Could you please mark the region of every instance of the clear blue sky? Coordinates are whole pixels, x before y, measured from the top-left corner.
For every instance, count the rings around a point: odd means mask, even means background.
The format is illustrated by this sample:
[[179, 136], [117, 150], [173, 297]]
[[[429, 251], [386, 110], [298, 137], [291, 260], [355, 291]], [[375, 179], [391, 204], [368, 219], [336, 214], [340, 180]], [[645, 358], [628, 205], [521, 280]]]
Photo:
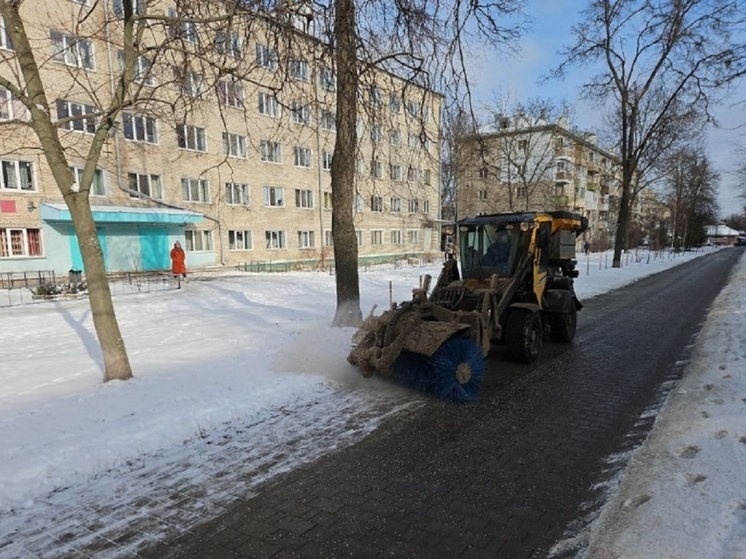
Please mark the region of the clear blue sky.
[[[476, 105], [489, 104], [496, 98], [508, 95], [512, 98], [523, 100], [538, 97], [569, 102], [575, 109], [571, 124], [585, 130], [598, 129], [601, 125], [601, 113], [589, 104], [578, 99], [583, 78], [590, 73], [590, 69], [579, 69], [563, 81], [540, 82], [562, 58], [556, 53], [572, 40], [571, 28], [579, 20], [581, 11], [586, 4], [584, 0], [527, 0], [525, 10], [534, 21], [526, 34], [520, 41], [521, 52], [512, 58], [487, 52], [474, 53], [475, 60], [469, 74], [475, 82]], [[722, 125], [727, 124], [731, 129], [713, 129], [708, 134], [708, 154], [721, 175], [719, 203], [722, 217], [743, 211], [744, 202], [737, 198], [737, 189], [745, 183], [734, 175], [735, 167], [739, 161], [736, 149], [738, 145], [746, 145], [746, 130], [740, 131], [736, 129], [740, 124], [746, 126], [746, 113], [743, 103], [746, 98], [746, 83], [731, 99], [729, 105], [719, 108], [718, 115]]]

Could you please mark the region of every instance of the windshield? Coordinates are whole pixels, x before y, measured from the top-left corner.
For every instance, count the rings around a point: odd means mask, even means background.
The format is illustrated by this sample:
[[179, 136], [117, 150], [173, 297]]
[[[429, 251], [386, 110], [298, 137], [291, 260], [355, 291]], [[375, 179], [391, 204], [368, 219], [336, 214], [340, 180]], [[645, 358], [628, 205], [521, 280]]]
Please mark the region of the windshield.
[[462, 226], [459, 231], [462, 269], [463, 277], [480, 279], [496, 274], [501, 277], [511, 277], [514, 271], [516, 257], [520, 247], [527, 251], [529, 232], [523, 232], [513, 224], [485, 224], [479, 225]]

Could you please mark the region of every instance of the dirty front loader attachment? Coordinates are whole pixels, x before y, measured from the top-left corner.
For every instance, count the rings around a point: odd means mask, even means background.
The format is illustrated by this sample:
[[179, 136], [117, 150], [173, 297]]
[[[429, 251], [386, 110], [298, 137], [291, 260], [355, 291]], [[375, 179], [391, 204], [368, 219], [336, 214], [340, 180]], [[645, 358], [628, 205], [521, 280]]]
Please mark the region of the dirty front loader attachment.
[[369, 315], [353, 337], [353, 348], [348, 357], [348, 361], [362, 370], [364, 376], [371, 376], [376, 373], [450, 401], [461, 402], [473, 402], [478, 399], [485, 368], [484, 350], [478, 340], [482, 340], [487, 327], [478, 312], [453, 312], [426, 299], [426, 288], [415, 290], [412, 301], [396, 304], [379, 316]]

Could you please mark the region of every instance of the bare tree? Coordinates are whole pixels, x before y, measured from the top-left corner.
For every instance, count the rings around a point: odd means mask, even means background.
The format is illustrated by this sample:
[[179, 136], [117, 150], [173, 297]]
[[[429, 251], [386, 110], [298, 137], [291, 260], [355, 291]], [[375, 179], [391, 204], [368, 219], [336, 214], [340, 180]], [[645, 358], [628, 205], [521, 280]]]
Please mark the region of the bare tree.
[[[371, 98], [375, 100], [376, 72], [386, 71], [411, 84], [407, 94], [420, 97], [417, 102], [405, 108], [413, 117], [414, 127], [409, 131], [425, 143], [439, 144], [440, 138], [434, 137], [427, 125], [433, 106], [428, 98], [434, 90], [446, 94], [446, 99], [460, 91], [468, 97], [470, 93], [465, 58], [470, 41], [486, 42], [496, 47], [509, 45], [518, 35], [522, 22], [521, 4], [518, 0], [429, 2], [409, 0], [393, 3], [383, 0], [336, 0], [321, 6], [334, 12], [334, 25], [326, 39], [336, 52], [339, 91], [336, 104], [339, 134], [333, 162], [332, 189], [335, 198], [333, 222], [337, 291], [337, 311], [333, 324], [340, 326], [356, 325], [361, 318], [357, 269], [357, 250], [354, 242], [354, 229], [348, 209], [353, 198], [355, 160], [353, 153], [356, 145], [352, 133], [356, 129], [359, 101], [357, 94], [368, 89]], [[440, 153], [432, 153], [433, 161], [439, 161]], [[368, 116], [375, 120], [376, 114], [368, 112]]]
[[629, 226], [635, 177], [641, 171], [641, 162], [652, 149], [650, 144], [663, 141], [672, 115], [686, 113], [681, 108], [686, 107], [712, 120], [710, 107], [733, 80], [743, 75], [746, 64], [746, 45], [737, 42], [733, 35], [738, 25], [744, 21], [738, 3], [722, 0], [670, 0], [654, 3], [643, 0], [592, 0], [583, 13], [583, 21], [574, 28], [575, 42], [563, 52], [565, 59], [554, 72], [561, 78], [574, 67], [599, 63], [603, 68], [584, 85], [584, 94], [591, 98], [609, 102], [618, 116], [618, 145], [621, 155], [622, 179], [613, 263], [615, 267], [621, 266], [622, 251], [626, 248], [627, 230]]
[[718, 212], [717, 199], [717, 187], [719, 176], [701, 148], [687, 148], [679, 151], [670, 158], [666, 167], [666, 197], [671, 214], [672, 242], [675, 249], [684, 249], [702, 244], [705, 239], [705, 226], [716, 222]]

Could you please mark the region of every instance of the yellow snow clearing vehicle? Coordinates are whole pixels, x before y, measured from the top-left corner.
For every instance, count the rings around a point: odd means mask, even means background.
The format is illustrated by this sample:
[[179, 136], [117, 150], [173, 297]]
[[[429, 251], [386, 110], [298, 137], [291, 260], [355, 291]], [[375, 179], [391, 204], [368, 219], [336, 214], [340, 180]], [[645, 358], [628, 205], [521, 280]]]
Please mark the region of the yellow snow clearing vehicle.
[[576, 239], [587, 227], [587, 219], [579, 214], [560, 211], [484, 215], [462, 220], [456, 223], [461, 270], [454, 255], [448, 255], [436, 284], [429, 294], [431, 276], [426, 276], [423, 286], [413, 290], [413, 300], [396, 304], [379, 316], [369, 315], [353, 337], [353, 348], [347, 360], [362, 370], [364, 377], [377, 373], [397, 379], [445, 399], [462, 402], [473, 402], [478, 398], [485, 367], [485, 358], [493, 346], [505, 346], [508, 355], [517, 361], [530, 362], [538, 358], [545, 330], [553, 341], [568, 343], [575, 337], [578, 310], [582, 307], [575, 294], [573, 283], [578, 274], [575, 261]]

